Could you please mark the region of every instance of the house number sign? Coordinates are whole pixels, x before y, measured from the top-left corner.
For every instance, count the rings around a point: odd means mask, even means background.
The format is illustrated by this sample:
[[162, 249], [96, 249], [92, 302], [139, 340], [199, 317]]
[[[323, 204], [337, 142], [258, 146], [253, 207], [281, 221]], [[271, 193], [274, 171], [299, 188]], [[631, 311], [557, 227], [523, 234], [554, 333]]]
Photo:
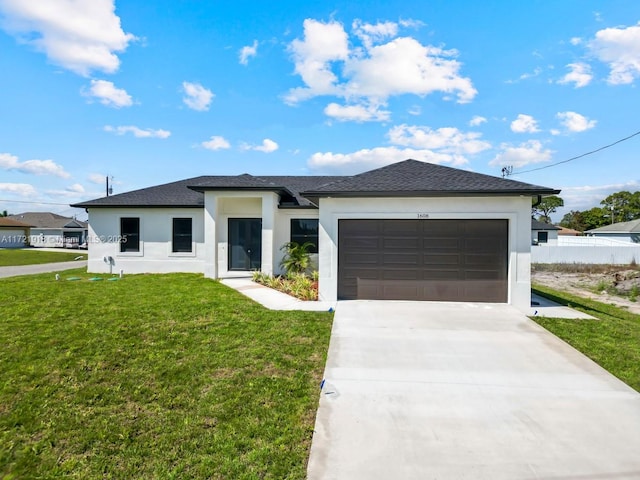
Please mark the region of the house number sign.
[[417, 216], [418, 219], [427, 219], [429, 218], [429, 214], [427, 213], [418, 213]]

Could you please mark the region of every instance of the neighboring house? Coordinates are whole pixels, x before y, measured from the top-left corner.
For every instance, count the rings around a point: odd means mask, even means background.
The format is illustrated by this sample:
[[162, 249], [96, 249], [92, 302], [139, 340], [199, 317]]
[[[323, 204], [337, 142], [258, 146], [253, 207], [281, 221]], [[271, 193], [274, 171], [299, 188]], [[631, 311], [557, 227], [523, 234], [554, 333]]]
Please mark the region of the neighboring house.
[[523, 309], [530, 307], [531, 197], [558, 194], [558, 190], [413, 160], [408, 160], [357, 175], [336, 177], [310, 176], [203, 176], [75, 204], [89, 212], [89, 272], [123, 271], [130, 273], [155, 272], [200, 272], [210, 278], [245, 276], [255, 269], [274, 275], [280, 273], [281, 246], [290, 241], [310, 241], [318, 246], [319, 290], [320, 300], [370, 299], [466, 301], [509, 303]]
[[77, 248], [86, 243], [88, 231], [88, 226], [87, 222], [83, 222], [75, 219], [48, 212], [26, 212], [21, 214], [11, 215], [8, 218], [28, 223], [32, 225], [30, 235], [30, 245], [34, 247], [56, 247]]
[[538, 221], [532, 218], [531, 221], [531, 231], [532, 245], [547, 244], [553, 245], [558, 243], [558, 232], [560, 228], [554, 225]]
[[559, 237], [562, 236], [581, 236], [584, 234], [583, 233], [577, 230], [572, 229], [560, 226], [559, 228], [560, 228], [557, 233]]
[[6, 217], [0, 217], [0, 248], [22, 248], [28, 246], [31, 225], [27, 223], [16, 220]]
[[636, 243], [640, 243], [640, 219], [626, 222], [621, 222], [586, 231], [586, 235], [602, 238], [607, 238], [621, 242]]

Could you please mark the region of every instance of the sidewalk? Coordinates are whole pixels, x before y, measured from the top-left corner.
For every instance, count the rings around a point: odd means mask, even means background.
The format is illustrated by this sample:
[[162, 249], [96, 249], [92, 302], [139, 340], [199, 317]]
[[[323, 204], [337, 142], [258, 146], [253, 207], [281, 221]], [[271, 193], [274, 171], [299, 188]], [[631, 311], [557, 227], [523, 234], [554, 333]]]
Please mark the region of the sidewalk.
[[60, 262], [41, 264], [18, 266], [12, 266], [0, 267], [0, 278], [4, 278], [18, 276], [54, 272], [87, 267], [87, 260], [81, 261]]
[[296, 298], [254, 282], [249, 278], [228, 278], [226, 279], [221, 279], [220, 283], [234, 289], [271, 310], [294, 310], [317, 311], [328, 311], [336, 308], [336, 302], [310, 301], [303, 301]]

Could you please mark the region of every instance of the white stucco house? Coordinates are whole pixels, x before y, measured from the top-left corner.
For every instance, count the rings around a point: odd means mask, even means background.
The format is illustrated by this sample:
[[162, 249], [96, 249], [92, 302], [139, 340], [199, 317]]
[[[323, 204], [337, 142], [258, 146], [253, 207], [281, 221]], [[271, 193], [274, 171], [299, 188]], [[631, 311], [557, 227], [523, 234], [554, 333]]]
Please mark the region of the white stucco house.
[[8, 218], [27, 223], [31, 225], [30, 233], [28, 241], [29, 246], [36, 247], [65, 248], [76, 248], [86, 243], [86, 238], [88, 231], [88, 223], [82, 221], [50, 212], [25, 212], [20, 214], [10, 215]]
[[636, 244], [640, 244], [640, 219], [624, 222], [620, 222], [594, 229], [586, 231], [585, 234], [592, 237], [605, 238], [621, 242]]
[[531, 237], [532, 245], [548, 244], [549, 245], [557, 245], [560, 228], [554, 225], [536, 220], [532, 218], [531, 221]]
[[89, 272], [199, 272], [210, 278], [245, 276], [255, 269], [271, 274], [280, 274], [281, 246], [290, 241], [310, 241], [317, 246], [320, 300], [334, 301], [338, 299], [438, 300], [509, 303], [526, 310], [530, 305], [531, 197], [559, 194], [559, 190], [413, 160], [408, 160], [352, 176], [203, 176], [75, 204], [89, 213]]
[[0, 248], [23, 248], [29, 245], [30, 230], [33, 225], [10, 218], [4, 217], [0, 217]]

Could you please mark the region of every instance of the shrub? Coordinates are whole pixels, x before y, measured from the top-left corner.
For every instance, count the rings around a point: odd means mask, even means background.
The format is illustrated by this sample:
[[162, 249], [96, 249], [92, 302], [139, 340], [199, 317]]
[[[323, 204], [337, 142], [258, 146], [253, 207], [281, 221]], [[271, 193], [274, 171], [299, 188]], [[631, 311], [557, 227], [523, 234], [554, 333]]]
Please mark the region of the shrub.
[[310, 263], [310, 254], [309, 250], [314, 244], [310, 242], [306, 242], [303, 244], [299, 244], [296, 242], [289, 242], [284, 244], [281, 248], [285, 253], [285, 257], [281, 260], [280, 265], [285, 271], [287, 276], [304, 273], [309, 269]]

